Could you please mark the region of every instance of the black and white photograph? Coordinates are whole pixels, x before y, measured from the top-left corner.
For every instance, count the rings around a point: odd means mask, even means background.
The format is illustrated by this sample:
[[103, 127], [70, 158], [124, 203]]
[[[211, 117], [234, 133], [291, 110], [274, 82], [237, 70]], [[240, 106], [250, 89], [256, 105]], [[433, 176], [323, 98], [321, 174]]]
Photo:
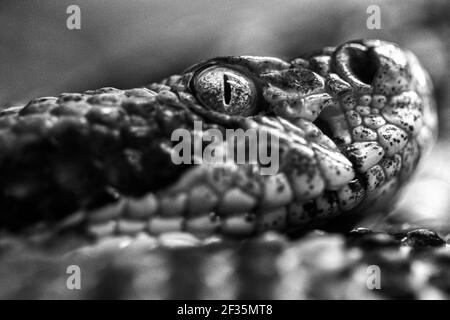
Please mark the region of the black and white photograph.
[[167, 318], [184, 319], [281, 317], [283, 310], [300, 310], [299, 300], [450, 300], [450, 1], [446, 0], [126, 0], [1, 0], [0, 9], [0, 300], [155, 300], [171, 304], [148, 304]]

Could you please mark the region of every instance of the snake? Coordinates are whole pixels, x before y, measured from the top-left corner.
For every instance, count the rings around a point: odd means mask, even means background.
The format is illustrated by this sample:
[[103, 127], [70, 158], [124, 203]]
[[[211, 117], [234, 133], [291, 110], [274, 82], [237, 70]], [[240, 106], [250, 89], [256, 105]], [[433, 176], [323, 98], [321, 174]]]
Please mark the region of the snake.
[[[36, 98], [24, 105], [3, 108], [0, 113], [0, 229], [11, 234], [31, 234], [48, 230], [55, 233], [75, 232], [97, 239], [113, 236], [146, 234], [158, 236], [181, 231], [201, 238], [216, 235], [235, 238], [248, 238], [272, 230], [288, 235], [317, 227], [342, 228], [371, 214], [378, 214], [393, 204], [436, 139], [437, 115], [430, 77], [412, 52], [388, 41], [364, 39], [347, 42], [336, 47], [327, 47], [288, 61], [276, 57], [246, 56], [220, 57], [201, 62], [176, 75], [142, 87], [123, 90], [109, 87], [77, 93], [64, 93], [56, 97]], [[228, 129], [258, 132], [277, 139], [277, 145], [265, 144], [270, 152], [279, 155], [279, 166], [274, 174], [262, 175], [262, 161], [239, 163], [234, 158], [218, 163], [196, 163], [193, 155], [188, 155], [189, 163], [175, 164], [173, 158], [178, 143], [172, 139], [173, 131], [181, 129], [192, 137], [204, 138], [210, 131], [225, 133]], [[208, 147], [202, 141], [199, 148], [202, 152]], [[218, 149], [225, 148], [226, 142], [217, 145]]]

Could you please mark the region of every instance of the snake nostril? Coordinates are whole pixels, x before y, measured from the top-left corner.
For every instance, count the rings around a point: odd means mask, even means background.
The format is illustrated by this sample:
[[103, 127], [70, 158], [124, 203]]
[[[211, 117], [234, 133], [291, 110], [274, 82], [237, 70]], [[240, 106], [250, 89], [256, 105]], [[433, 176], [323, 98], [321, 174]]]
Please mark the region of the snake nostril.
[[349, 66], [351, 71], [355, 76], [358, 79], [365, 83], [370, 85], [372, 83], [378, 68], [378, 62], [372, 50], [363, 51], [359, 50], [352, 50], [350, 49], [348, 53], [349, 55]]
[[343, 45], [337, 49], [333, 56], [334, 64], [337, 73], [353, 87], [362, 93], [367, 93], [371, 91], [373, 82], [379, 67], [379, 60], [377, 55], [373, 48], [365, 46], [366, 45], [356, 42], [351, 42]]

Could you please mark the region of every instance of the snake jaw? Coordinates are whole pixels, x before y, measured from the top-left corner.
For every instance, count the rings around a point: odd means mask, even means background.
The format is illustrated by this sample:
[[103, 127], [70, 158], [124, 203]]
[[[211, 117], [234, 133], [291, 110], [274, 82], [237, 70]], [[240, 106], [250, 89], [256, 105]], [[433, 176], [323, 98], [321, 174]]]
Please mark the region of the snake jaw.
[[[87, 155], [85, 159], [74, 153], [73, 173], [86, 168], [90, 174], [85, 183], [93, 190], [113, 187], [121, 196], [120, 200], [101, 202], [107, 206], [89, 205], [89, 191], [80, 192], [68, 210], [56, 206], [53, 210], [84, 212], [79, 220], [93, 234], [99, 236], [121, 233], [133, 234], [144, 231], [155, 234], [182, 230], [201, 235], [218, 233], [245, 237], [269, 229], [285, 231], [313, 227], [323, 223], [338, 224], [339, 218], [348, 219], [353, 215], [382, 209], [410, 177], [420, 157], [429, 146], [436, 128], [436, 116], [429, 78], [414, 56], [390, 43], [374, 40], [363, 40], [347, 43], [337, 48], [327, 48], [315, 54], [288, 62], [276, 58], [247, 56], [216, 58], [191, 67], [183, 73], [143, 89], [120, 90], [108, 89], [33, 101], [24, 108], [8, 114], [6, 110], [0, 119], [7, 130], [22, 138], [22, 132], [16, 122], [42, 115], [44, 127], [34, 128], [39, 141], [57, 141], [48, 156], [51, 169], [65, 167], [58, 159], [67, 152], [75, 134], [82, 142], [76, 146]], [[175, 147], [169, 136], [178, 128], [186, 129], [194, 137], [204, 135], [194, 125], [196, 121], [202, 121], [202, 129], [213, 129], [223, 133], [229, 128], [246, 130], [251, 129], [277, 139], [277, 147], [270, 142], [258, 144], [259, 149], [267, 147], [279, 153], [279, 170], [273, 175], [260, 175], [261, 163], [236, 164], [232, 159], [215, 166], [205, 164], [178, 166], [169, 163]], [[22, 213], [29, 207], [4, 192], [0, 198], [0, 206]], [[70, 194], [70, 186], [76, 175], [58, 174], [58, 181], [38, 170], [47, 180]], [[2, 176], [7, 177], [15, 157], [13, 152], [6, 152], [1, 156], [10, 160], [0, 164]], [[43, 199], [29, 196], [27, 205], [36, 201], [46, 210], [45, 201], [55, 201], [37, 192]], [[26, 178], [40, 185], [34, 172]], [[7, 179], [3, 179], [5, 190], [12, 190]], [[7, 222], [12, 215], [3, 214], [2, 222]], [[67, 135], [66, 126], [72, 128], [71, 135]]]

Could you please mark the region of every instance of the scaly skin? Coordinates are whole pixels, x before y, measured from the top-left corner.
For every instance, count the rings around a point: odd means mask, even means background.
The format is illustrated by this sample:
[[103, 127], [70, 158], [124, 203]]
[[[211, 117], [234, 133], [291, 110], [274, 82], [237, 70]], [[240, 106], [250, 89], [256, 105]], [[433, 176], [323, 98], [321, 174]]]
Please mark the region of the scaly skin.
[[[347, 43], [335, 49], [331, 48], [288, 62], [276, 58], [247, 56], [219, 58], [200, 63], [181, 74], [143, 88], [124, 90], [110, 88], [32, 100], [25, 107], [3, 110], [0, 120], [0, 209], [1, 228], [19, 232], [40, 223], [53, 230], [81, 230], [98, 237], [144, 232], [158, 234], [174, 231], [185, 231], [199, 236], [218, 235], [248, 237], [269, 229], [291, 232], [327, 224], [332, 228], [390, 206], [404, 184], [412, 175], [419, 160], [433, 143], [436, 130], [436, 116], [430, 79], [413, 54], [390, 43], [374, 40], [361, 40]], [[195, 120], [203, 122], [203, 129], [252, 128], [279, 138], [280, 168], [276, 175], [260, 175], [259, 164], [176, 165], [169, 159], [174, 146], [171, 135], [176, 128], [186, 128], [194, 136], [199, 134], [193, 127]]]

